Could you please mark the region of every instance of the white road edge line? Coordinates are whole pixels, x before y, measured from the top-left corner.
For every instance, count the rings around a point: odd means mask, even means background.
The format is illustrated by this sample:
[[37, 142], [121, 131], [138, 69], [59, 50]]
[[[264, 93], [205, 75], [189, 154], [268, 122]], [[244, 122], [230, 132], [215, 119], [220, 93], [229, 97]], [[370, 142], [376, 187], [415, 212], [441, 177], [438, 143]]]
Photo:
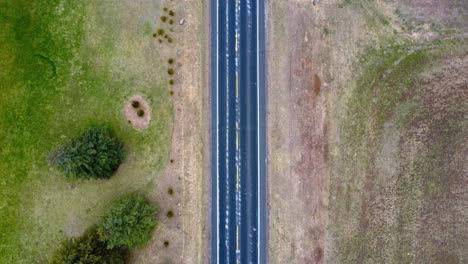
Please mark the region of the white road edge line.
[[216, 233], [217, 239], [217, 253], [215, 261], [219, 264], [219, 249], [220, 245], [219, 236], [219, 224], [220, 220], [219, 211], [219, 157], [219, 132], [218, 134], [219, 128], [219, 0], [216, 0], [216, 58], [216, 109], [217, 120], [216, 133], [216, 146], [217, 150], [216, 165], [217, 192], [217, 199], [216, 203], [217, 209], [217, 220], [216, 225], [217, 235]]
[[257, 80], [257, 129], [258, 127], [257, 134], [257, 164], [258, 173], [257, 192], [257, 202], [258, 200], [257, 209], [257, 248], [257, 263], [261, 264], [260, 263], [260, 236], [261, 232], [260, 231], [261, 227], [260, 220], [260, 177], [261, 177], [260, 170], [261, 165], [260, 160], [260, 108], [259, 101], [260, 95], [259, 70], [260, 72], [259, 65], [259, 9], [259, 5], [261, 1], [257, 0], [257, 14], [256, 18], [257, 26]]

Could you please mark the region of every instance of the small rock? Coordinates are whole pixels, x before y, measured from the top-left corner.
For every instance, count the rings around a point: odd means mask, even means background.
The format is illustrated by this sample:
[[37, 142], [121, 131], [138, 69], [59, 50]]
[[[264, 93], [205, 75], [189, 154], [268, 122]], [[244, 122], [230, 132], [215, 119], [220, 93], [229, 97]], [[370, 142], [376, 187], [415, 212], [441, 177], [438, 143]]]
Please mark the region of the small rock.
[[179, 25], [183, 25], [185, 21], [185, 19], [181, 19], [179, 22]]
[[181, 205], [181, 203], [177, 203], [177, 206], [180, 207]]

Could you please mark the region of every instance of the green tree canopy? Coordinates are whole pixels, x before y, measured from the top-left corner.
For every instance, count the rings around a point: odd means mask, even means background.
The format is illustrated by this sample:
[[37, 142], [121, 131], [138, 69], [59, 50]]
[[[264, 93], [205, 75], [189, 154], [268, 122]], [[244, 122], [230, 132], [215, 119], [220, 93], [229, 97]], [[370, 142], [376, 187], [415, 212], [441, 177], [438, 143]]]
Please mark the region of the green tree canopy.
[[105, 242], [100, 240], [95, 228], [93, 228], [85, 233], [83, 236], [65, 241], [62, 246], [53, 256], [50, 261], [50, 264], [123, 264], [124, 262], [123, 258], [118, 249], [108, 249]]
[[142, 194], [132, 193], [120, 199], [113, 203], [108, 211], [104, 216], [98, 230], [101, 240], [106, 241], [109, 248], [123, 247], [130, 248], [134, 248], [142, 245], [150, 239], [153, 231], [157, 224], [156, 213], [157, 211], [155, 207], [150, 204]]
[[95, 128], [84, 131], [81, 136], [73, 139], [56, 149], [49, 157], [49, 163], [54, 166], [65, 172], [68, 177], [85, 178], [110, 178], [115, 172], [125, 156], [123, 145], [118, 139], [114, 137], [110, 129], [101, 127], [102, 128]]

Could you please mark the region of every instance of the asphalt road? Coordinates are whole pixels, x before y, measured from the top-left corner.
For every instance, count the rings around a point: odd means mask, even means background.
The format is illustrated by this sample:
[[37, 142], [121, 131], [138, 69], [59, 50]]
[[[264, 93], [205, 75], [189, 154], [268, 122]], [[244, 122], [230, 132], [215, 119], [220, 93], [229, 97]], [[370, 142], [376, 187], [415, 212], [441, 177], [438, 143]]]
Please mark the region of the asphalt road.
[[211, 122], [212, 197], [211, 236], [211, 263], [227, 264], [232, 263], [267, 263], [267, 232], [268, 228], [266, 216], [267, 209], [266, 170], [266, 134], [265, 45], [265, 0], [211, 0]]

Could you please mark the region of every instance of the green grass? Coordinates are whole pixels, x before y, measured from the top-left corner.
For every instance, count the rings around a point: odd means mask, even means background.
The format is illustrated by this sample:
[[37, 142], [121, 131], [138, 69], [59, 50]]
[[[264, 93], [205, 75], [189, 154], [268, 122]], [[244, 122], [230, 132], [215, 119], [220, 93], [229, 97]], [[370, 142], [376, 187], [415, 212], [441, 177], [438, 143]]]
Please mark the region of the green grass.
[[[152, 47], [144, 46], [150, 36], [141, 34], [141, 29], [148, 31], [148, 21], [129, 21], [139, 27], [135, 32], [114, 14], [125, 9], [123, 3], [114, 4], [109, 1], [72, 1], [62, 0], [12, 1], [0, 0], [0, 112], [0, 263], [44, 263], [59, 244], [68, 234], [78, 234], [97, 221], [109, 202], [124, 193], [145, 188], [160, 174], [167, 159], [171, 139], [172, 119], [172, 104], [166, 88], [164, 62], [157, 53], [145, 54]], [[45, 158], [53, 149], [90, 126], [98, 124], [110, 125], [124, 142], [129, 154], [114, 178], [110, 180], [67, 181], [63, 175], [49, 166]], [[152, 123], [148, 130], [138, 131], [131, 128], [123, 117], [123, 107], [127, 99], [137, 92], [148, 97], [154, 113]]]

